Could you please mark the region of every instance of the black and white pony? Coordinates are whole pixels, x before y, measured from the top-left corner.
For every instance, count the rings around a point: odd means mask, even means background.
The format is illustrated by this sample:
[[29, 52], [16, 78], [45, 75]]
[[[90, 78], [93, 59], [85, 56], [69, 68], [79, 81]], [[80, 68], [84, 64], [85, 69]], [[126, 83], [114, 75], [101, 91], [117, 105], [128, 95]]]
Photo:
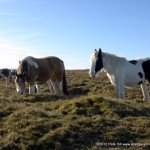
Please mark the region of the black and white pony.
[[101, 49], [97, 50], [95, 48], [95, 50], [91, 57], [91, 67], [89, 73], [91, 77], [98, 77], [100, 73], [100, 72], [103, 68], [103, 71], [107, 73], [107, 75], [110, 80], [110, 81], [114, 86], [117, 98], [125, 98], [124, 89], [125, 85], [127, 87], [133, 87], [139, 85], [140, 85], [142, 90], [143, 96], [143, 100], [145, 100], [145, 101], [149, 100], [149, 93], [148, 88], [146, 82], [148, 81], [150, 84], [150, 58], [142, 58], [135, 60], [128, 61], [127, 59], [123, 57], [119, 57], [115, 55], [101, 51]]

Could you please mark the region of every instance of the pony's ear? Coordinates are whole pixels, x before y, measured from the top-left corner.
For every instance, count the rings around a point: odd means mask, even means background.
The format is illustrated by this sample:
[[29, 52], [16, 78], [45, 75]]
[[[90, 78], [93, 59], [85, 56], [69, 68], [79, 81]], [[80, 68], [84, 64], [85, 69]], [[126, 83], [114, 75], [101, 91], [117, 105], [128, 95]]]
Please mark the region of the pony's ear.
[[97, 52], [97, 49], [95, 49], [94, 52]]
[[19, 61], [19, 65], [21, 63], [20, 59]]
[[102, 51], [99, 47], [98, 56], [100, 59], [102, 56]]
[[99, 50], [100, 51], [102, 51], [100, 47]]

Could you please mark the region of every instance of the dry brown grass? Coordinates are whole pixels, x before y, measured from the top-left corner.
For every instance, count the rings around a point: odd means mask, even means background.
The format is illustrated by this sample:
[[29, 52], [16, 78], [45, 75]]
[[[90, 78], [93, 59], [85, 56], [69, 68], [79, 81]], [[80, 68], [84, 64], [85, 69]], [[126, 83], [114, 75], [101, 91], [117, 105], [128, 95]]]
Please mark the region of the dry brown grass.
[[[141, 91], [138, 87], [134, 89], [126, 90], [126, 100], [118, 100], [114, 98], [114, 91], [109, 81], [104, 74], [99, 78], [92, 79], [88, 75], [88, 70], [76, 70], [72, 71], [67, 71], [67, 78], [69, 90], [72, 96], [69, 98], [66, 97], [50, 96], [47, 85], [41, 85], [42, 94], [36, 95], [16, 95], [14, 85], [7, 88], [5, 86], [4, 81], [1, 81], [0, 92], [0, 149], [41, 149], [106, 149], [149, 149], [150, 147], [147, 143], [150, 143], [150, 102], [144, 102], [141, 100], [142, 96]], [[124, 146], [122, 144], [136, 144], [136, 145]], [[120, 143], [120, 147], [117, 143]]]

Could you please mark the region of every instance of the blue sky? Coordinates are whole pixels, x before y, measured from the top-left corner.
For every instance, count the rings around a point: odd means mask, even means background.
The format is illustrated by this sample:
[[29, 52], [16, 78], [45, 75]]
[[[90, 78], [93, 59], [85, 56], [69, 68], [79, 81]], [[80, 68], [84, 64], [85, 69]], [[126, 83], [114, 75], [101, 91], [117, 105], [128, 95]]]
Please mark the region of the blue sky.
[[18, 65], [18, 61], [27, 56], [43, 57], [45, 56], [52, 55], [60, 57], [65, 63], [67, 69], [85, 69], [89, 68], [89, 59], [91, 54], [95, 48], [100, 48], [103, 50], [117, 55], [126, 57], [128, 59], [135, 59], [138, 57], [150, 57], [150, 0], [0, 0], [0, 68], [8, 67], [9, 68], [16, 68]]

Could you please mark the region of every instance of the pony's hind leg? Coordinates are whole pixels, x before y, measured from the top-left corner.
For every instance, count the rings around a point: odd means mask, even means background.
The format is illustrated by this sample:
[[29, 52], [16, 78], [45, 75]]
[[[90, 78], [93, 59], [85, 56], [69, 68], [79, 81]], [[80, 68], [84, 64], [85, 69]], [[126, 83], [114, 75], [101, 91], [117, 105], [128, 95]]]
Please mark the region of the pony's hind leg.
[[40, 86], [36, 84], [35, 85], [35, 89], [37, 94], [40, 94]]
[[55, 95], [60, 95], [59, 86], [58, 81], [54, 81], [56, 82], [52, 82], [52, 83], [54, 90]]
[[52, 82], [50, 79], [48, 82], [47, 80], [47, 82], [50, 92], [51, 95], [55, 95], [55, 94]]
[[143, 99], [144, 101], [148, 101], [149, 99], [149, 91], [147, 86], [146, 81], [142, 83], [141, 86], [142, 91], [143, 95]]
[[29, 85], [29, 94], [35, 94], [36, 90], [36, 86], [34, 85]]
[[51, 94], [54, 95], [64, 95], [63, 90], [63, 82], [54, 81], [56, 82], [52, 81], [54, 82], [50, 81], [47, 81], [50, 91]]
[[59, 85], [59, 94], [63, 96], [64, 95], [63, 88], [63, 82], [62, 81], [58, 83]]

